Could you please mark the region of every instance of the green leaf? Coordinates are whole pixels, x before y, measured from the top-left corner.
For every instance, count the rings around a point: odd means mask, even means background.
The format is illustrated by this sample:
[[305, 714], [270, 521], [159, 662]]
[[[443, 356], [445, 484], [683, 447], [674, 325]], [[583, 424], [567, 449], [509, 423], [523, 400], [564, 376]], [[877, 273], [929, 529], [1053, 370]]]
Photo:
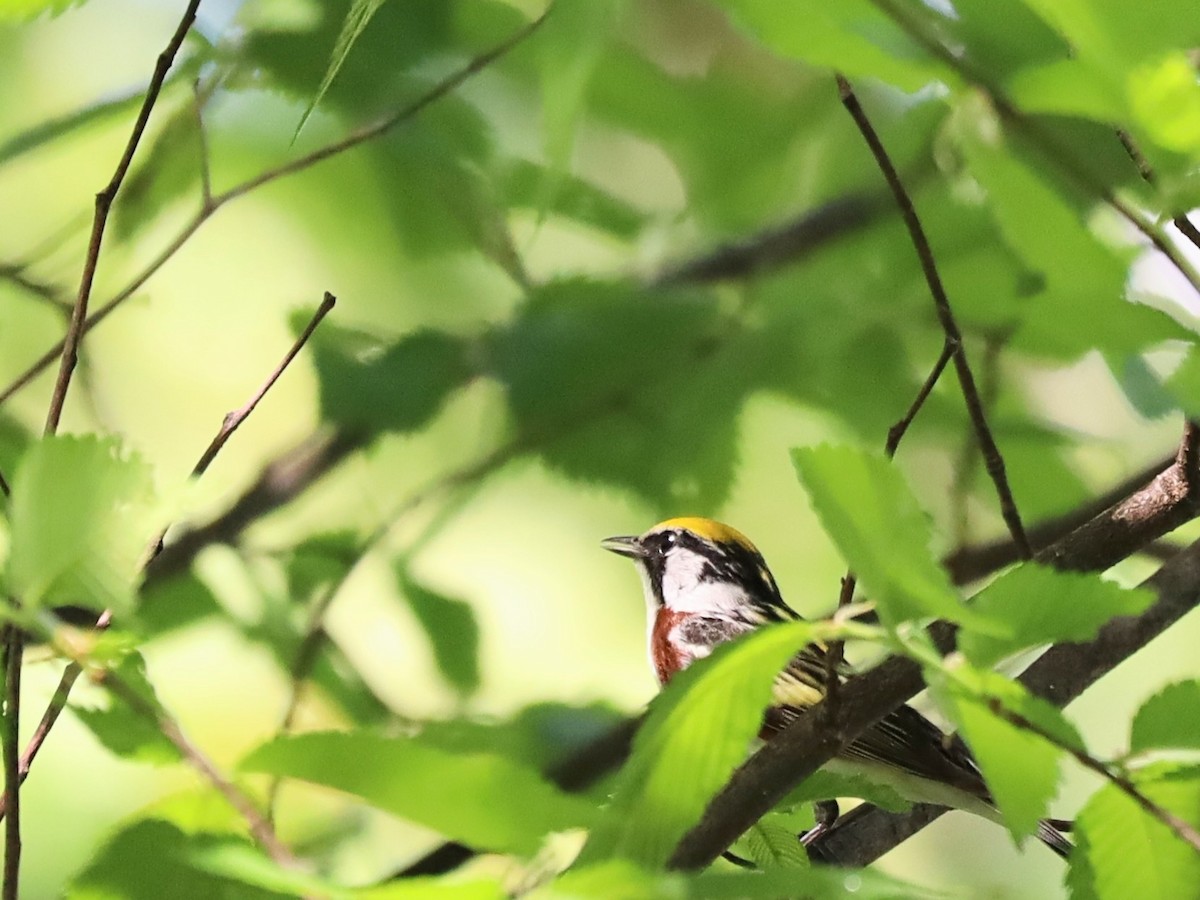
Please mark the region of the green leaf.
[[780, 805], [789, 807], [817, 801], [847, 797], [859, 798], [891, 812], [902, 812], [911, 808], [912, 804], [887, 784], [869, 780], [861, 776], [818, 770], [793, 789]]
[[[89, 708], [72, 705], [73, 712], [107, 750], [118, 756], [140, 762], [156, 764], [174, 763], [181, 759], [179, 751], [163, 734], [155, 722], [132, 710], [128, 704], [110, 694], [104, 708]], [[144, 659], [137, 653], [130, 653], [114, 670], [124, 684], [156, 708], [160, 705], [153, 687], [146, 676]]]
[[321, 410], [328, 421], [371, 434], [383, 431], [405, 432], [420, 428], [436, 414], [450, 393], [470, 377], [466, 342], [442, 332], [421, 331], [400, 340], [380, 352], [375, 348], [364, 348], [352, 333], [335, 328], [322, 328], [314, 335], [313, 350], [318, 375]]
[[722, 0], [721, 5], [728, 9], [734, 21], [746, 28], [760, 41], [777, 53], [849, 74], [876, 77], [912, 92], [940, 75], [938, 68], [922, 59], [919, 51], [892, 20], [866, 0], [846, 0], [833, 4], [812, 0], [796, 0], [782, 5], [771, 0]]
[[1144, 702], [1135, 715], [1131, 726], [1130, 749], [1135, 753], [1155, 748], [1177, 748], [1200, 749], [1200, 731], [1196, 727], [1196, 718], [1200, 711], [1200, 680], [1190, 680], [1169, 685]]
[[536, 850], [545, 834], [588, 825], [594, 814], [589, 801], [562, 793], [550, 786], [536, 772], [502, 757], [486, 753], [454, 754], [424, 745], [417, 740], [389, 738], [362, 733], [325, 732], [277, 739], [256, 749], [242, 762], [242, 769], [301, 779], [353, 794], [373, 806], [433, 829], [476, 848], [529, 855]]
[[946, 574], [929, 550], [932, 536], [928, 517], [920, 507], [899, 470], [883, 456], [854, 448], [827, 446], [794, 449], [791, 454], [798, 474], [823, 527], [863, 583], [868, 595], [878, 602], [881, 619], [893, 626], [904, 620], [933, 616], [961, 622], [971, 618], [971, 614], [959, 601]]
[[716, 648], [712, 654], [679, 673], [651, 703], [647, 719], [637, 733], [631, 757], [620, 773], [611, 804], [595, 829], [580, 859], [585, 864], [611, 858], [628, 859], [651, 871], [662, 867], [685, 832], [698, 821], [709, 801], [745, 757], [771, 699], [773, 681], [792, 656], [809, 641], [810, 626], [802, 621], [766, 627]]
[[712, 509], [725, 497], [734, 474], [737, 413], [749, 388], [764, 375], [745, 334], [720, 319], [714, 297], [698, 291], [650, 291], [630, 284], [593, 282], [575, 278], [538, 287], [515, 322], [492, 337], [491, 354], [495, 374], [506, 385], [510, 407], [522, 433], [536, 438], [546, 464], [575, 478], [630, 487], [663, 508]]
[[[186, 101], [175, 109], [155, 136], [147, 152], [139, 156], [139, 164], [130, 174], [121, 189], [114, 219], [116, 234], [126, 240], [151, 222], [189, 189], [199, 185], [202, 164], [201, 144], [196, 113], [190, 102]], [[201, 193], [197, 190], [194, 197], [199, 201]]]
[[979, 667], [990, 667], [1006, 656], [1035, 645], [1063, 641], [1080, 642], [1092, 639], [1100, 628], [1114, 617], [1139, 615], [1154, 602], [1155, 594], [1148, 590], [1129, 590], [1096, 575], [1057, 571], [1037, 564], [1028, 563], [1006, 573], [978, 594], [972, 601], [973, 610], [990, 621], [986, 633], [965, 627], [957, 640], [959, 649]]
[[[1093, 795], [1075, 819], [1074, 835], [1077, 845], [1072, 862], [1072, 897], [1117, 900], [1132, 897], [1174, 897], [1190, 895], [1200, 880], [1200, 852], [1183, 841], [1166, 825], [1151, 817], [1132, 799], [1113, 784], [1107, 784]], [[1200, 768], [1160, 763], [1139, 771], [1133, 781], [1139, 792], [1196, 827], [1200, 825]], [[1080, 876], [1075, 884], [1076, 867]]]
[[[649, 217], [635, 207], [578, 176], [565, 172], [553, 176], [544, 166], [524, 160], [514, 160], [507, 164], [497, 178], [497, 196], [503, 207], [510, 209], [533, 209], [554, 214], [610, 234], [624, 240], [631, 240], [643, 229]], [[553, 179], [554, 189], [548, 196], [545, 187], [548, 179]]]
[[26, 606], [75, 605], [98, 611], [106, 608], [127, 609], [141, 575], [141, 565], [149, 544], [163, 523], [164, 511], [155, 498], [151, 467], [139, 456], [123, 449], [116, 440], [91, 436], [51, 436], [33, 444], [23, 456], [12, 482], [9, 585]]
[[[545, 23], [539, 44], [542, 71], [541, 84], [541, 109], [545, 150], [552, 172], [565, 171], [568, 167], [576, 130], [584, 109], [588, 88], [605, 45], [612, 39], [629, 0], [559, 0]], [[547, 194], [554, 194], [553, 184]]]
[[[1019, 683], [993, 672], [972, 669], [965, 664], [954, 668], [951, 678], [941, 674], [933, 675], [930, 682], [937, 696], [946, 702], [947, 711], [959, 727], [976, 760], [1008, 828], [1017, 842], [1035, 832], [1040, 819], [1046, 817], [1049, 802], [1057, 792], [1064, 746], [1082, 748], [1083, 744], [1077, 732], [1056, 707], [1026, 691]], [[1015, 713], [1054, 738], [1053, 742], [998, 715], [993, 705]]]
[[140, 820], [132, 823], [113, 836], [71, 884], [67, 894], [74, 900], [159, 900], [165, 896], [176, 900], [208, 900], [212, 898], [229, 897], [250, 900], [291, 895], [253, 887], [228, 878], [200, 871], [187, 861], [191, 855], [221, 847], [240, 846], [253, 853], [247, 842], [224, 835], [185, 834], [173, 825], [158, 820]]
[[1189, 337], [1189, 333], [1162, 312], [1124, 299], [1128, 265], [1127, 252], [1106, 246], [1089, 229], [1082, 210], [1073, 207], [1039, 175], [1026, 166], [995, 132], [997, 126], [989, 110], [964, 104], [956, 112], [956, 131], [972, 175], [987, 192], [989, 207], [1005, 241], [1039, 279], [1042, 289], [1026, 300], [1023, 320], [1015, 338], [1017, 346], [1031, 352], [1073, 359], [1096, 347], [1117, 361], [1163, 340]]
[[0, 6], [0, 22], [32, 19], [45, 13], [55, 16], [75, 6], [81, 5], [87, 0], [5, 0]]
[[297, 126], [293, 138], [298, 135], [312, 113], [320, 103], [329, 89], [349, 54], [351, 49], [385, 0], [353, 0], [346, 15], [322, 80], [313, 98], [305, 109]]
[[468, 603], [429, 589], [412, 578], [402, 561], [395, 567], [399, 588], [429, 640], [439, 670], [448, 682], [463, 696], [468, 696], [478, 688], [480, 682], [479, 661], [479, 628], [472, 606]]
[[769, 814], [749, 829], [737, 845], [748, 852], [751, 861], [764, 870], [784, 869], [789, 870], [804, 869], [809, 867], [808, 856], [795, 831]]

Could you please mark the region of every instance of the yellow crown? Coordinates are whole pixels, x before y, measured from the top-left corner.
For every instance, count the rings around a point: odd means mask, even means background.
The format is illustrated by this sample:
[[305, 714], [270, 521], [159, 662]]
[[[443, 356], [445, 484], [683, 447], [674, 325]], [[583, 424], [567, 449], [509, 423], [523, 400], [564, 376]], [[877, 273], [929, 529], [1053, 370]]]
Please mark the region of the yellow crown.
[[650, 532], [672, 529], [684, 529], [692, 532], [704, 539], [718, 543], [735, 543], [757, 554], [757, 549], [747, 536], [731, 526], [709, 518], [688, 516], [669, 519], [655, 526]]

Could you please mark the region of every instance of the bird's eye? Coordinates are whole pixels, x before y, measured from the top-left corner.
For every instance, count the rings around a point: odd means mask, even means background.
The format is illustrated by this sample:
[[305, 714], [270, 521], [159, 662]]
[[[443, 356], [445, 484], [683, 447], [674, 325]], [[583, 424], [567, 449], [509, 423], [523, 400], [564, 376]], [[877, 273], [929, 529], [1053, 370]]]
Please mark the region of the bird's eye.
[[668, 532], [665, 536], [665, 547], [669, 548], [675, 546], [678, 542], [678, 534], [674, 532]]

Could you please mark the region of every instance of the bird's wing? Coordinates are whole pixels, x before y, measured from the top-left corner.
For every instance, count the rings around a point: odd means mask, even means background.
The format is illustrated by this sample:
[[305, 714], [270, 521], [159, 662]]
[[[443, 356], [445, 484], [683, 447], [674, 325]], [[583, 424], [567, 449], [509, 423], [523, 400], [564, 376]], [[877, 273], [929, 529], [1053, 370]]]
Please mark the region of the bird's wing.
[[[912, 707], [904, 705], [870, 727], [839, 754], [845, 759], [885, 765], [914, 776], [950, 785], [989, 802], [990, 795], [979, 771], [966, 746], [958, 738], [946, 734]], [[811, 644], [794, 658], [774, 682], [773, 705], [766, 715], [765, 732], [778, 731], [824, 697], [827, 678], [827, 666], [824, 648]]]

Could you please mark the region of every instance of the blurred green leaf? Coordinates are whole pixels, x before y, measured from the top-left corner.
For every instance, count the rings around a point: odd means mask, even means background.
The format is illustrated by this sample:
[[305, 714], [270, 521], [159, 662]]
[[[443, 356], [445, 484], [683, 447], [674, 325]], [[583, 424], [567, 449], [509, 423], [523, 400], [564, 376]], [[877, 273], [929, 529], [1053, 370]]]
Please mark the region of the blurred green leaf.
[[[1040, 819], [1047, 815], [1048, 804], [1057, 791], [1060, 775], [1060, 763], [1064, 752], [1059, 745], [1078, 748], [1084, 747], [1079, 735], [1058, 709], [1042, 699], [1030, 694], [1017, 682], [996, 673], [962, 666], [955, 667], [952, 678], [935, 677], [931, 684], [939, 698], [946, 701], [947, 711], [959, 727], [981, 770], [1007, 827], [1018, 842], [1035, 832]], [[1054, 742], [1004, 719], [991, 707], [993, 703], [1024, 718], [1054, 738]]]
[[887, 784], [868, 780], [860, 776], [818, 770], [796, 787], [780, 805], [789, 807], [817, 801], [850, 797], [861, 799], [892, 812], [904, 812], [913, 805]]
[[82, 5], [87, 0], [5, 0], [0, 6], [0, 22], [7, 20], [21, 21], [27, 19], [32, 19], [46, 13], [52, 16], [56, 16], [73, 7]]
[[312, 347], [318, 375], [321, 409], [326, 420], [370, 434], [386, 431], [412, 431], [426, 424], [438, 411], [450, 393], [465, 382], [471, 375], [466, 342], [443, 332], [421, 331], [401, 339], [383, 350], [362, 347], [351, 333], [330, 327], [321, 329], [314, 335]]
[[509, 404], [522, 433], [534, 442], [547, 464], [575, 478], [630, 487], [663, 508], [714, 508], [727, 493], [734, 472], [737, 411], [753, 383], [762, 377], [757, 361], [745, 352], [748, 336], [732, 323], [722, 323], [713, 297], [698, 291], [651, 292], [629, 284], [571, 280], [548, 284], [535, 291], [515, 322], [491, 338], [491, 358], [495, 374], [507, 388]]
[[248, 853], [256, 853], [244, 840], [224, 835], [185, 834], [170, 823], [150, 819], [134, 821], [112, 837], [70, 884], [67, 894], [73, 900], [160, 900], [166, 896], [177, 900], [212, 900], [216, 898], [255, 900], [262, 898], [293, 896], [289, 891], [283, 893], [257, 888], [236, 880], [202, 871], [189, 863], [190, 857], [218, 848], [237, 846], [244, 847]]
[[580, 858], [583, 865], [606, 859], [628, 859], [649, 870], [661, 869], [685, 832], [698, 821], [709, 801], [745, 756], [761, 725], [763, 714], [770, 701], [774, 679], [792, 656], [809, 641], [809, 624], [795, 622], [766, 627], [716, 648], [711, 655], [677, 674], [663, 691], [651, 702], [647, 719], [636, 734], [632, 755], [621, 770], [609, 808], [596, 826]]
[[150, 223], [189, 190], [195, 188], [195, 201], [200, 201], [199, 185], [202, 168], [208, 162], [202, 159], [197, 114], [190, 98], [172, 111], [147, 148], [138, 158], [138, 163], [122, 185], [114, 216], [115, 235], [126, 240]]
[[932, 532], [928, 516], [920, 507], [899, 470], [883, 456], [854, 448], [827, 446], [793, 449], [792, 456], [799, 478], [822, 525], [863, 583], [868, 594], [878, 601], [881, 618], [892, 626], [909, 619], [934, 616], [960, 622], [972, 620], [974, 615], [959, 601], [945, 572], [930, 551]]
[[[585, 107], [586, 95], [604, 46], [612, 40], [623, 12], [629, 5], [628, 0], [556, 0], [552, 15], [547, 18], [539, 44], [542, 72], [540, 82], [543, 97], [542, 110], [544, 150], [553, 176], [567, 169], [578, 124]], [[547, 193], [553, 196], [553, 177]]]
[[[178, 762], [181, 758], [179, 751], [163, 734], [155, 722], [132, 710], [129, 705], [110, 694], [104, 708], [90, 708], [73, 705], [72, 709], [76, 716], [92, 733], [106, 749], [118, 756], [140, 762], [159, 764]], [[113, 670], [125, 686], [134, 691], [154, 708], [159, 706], [155, 690], [146, 675], [144, 658], [138, 653], [131, 653]]]
[[960, 107], [957, 132], [972, 175], [987, 192], [989, 208], [1006, 242], [1042, 280], [1044, 289], [1027, 300], [1022, 322], [1014, 338], [1015, 345], [1028, 351], [1071, 359], [1098, 347], [1116, 361], [1166, 339], [1188, 337], [1188, 332], [1161, 312], [1124, 299], [1128, 259], [1093, 236], [1082, 215], [1022, 162], [994, 132], [996, 124], [982, 108]]
[[9, 586], [27, 606], [76, 605], [97, 611], [107, 608], [127, 609], [140, 576], [141, 564], [150, 541], [164, 522], [164, 511], [154, 494], [152, 469], [140, 456], [122, 448], [117, 440], [92, 436], [51, 436], [31, 445], [22, 458], [12, 481]]
[[148, 637], [155, 637], [184, 628], [206, 618], [222, 613], [223, 609], [216, 597], [204, 582], [194, 572], [189, 571], [166, 579], [152, 578], [144, 590], [134, 616], [137, 628]]
[[977, 666], [990, 667], [1006, 656], [1032, 646], [1062, 641], [1081, 642], [1092, 639], [1103, 625], [1115, 617], [1139, 615], [1154, 602], [1155, 594], [1149, 590], [1126, 589], [1097, 575], [1058, 571], [1032, 563], [1027, 563], [1003, 575], [978, 594], [972, 601], [973, 610], [991, 621], [986, 632], [973, 631], [969, 625], [959, 633], [958, 647]]
[[591, 802], [562, 793], [550, 786], [534, 771], [502, 757], [483, 753], [454, 754], [423, 745], [416, 740], [386, 738], [364, 733], [323, 733], [279, 738], [256, 749], [242, 762], [242, 769], [300, 779], [353, 794], [373, 806], [431, 828], [474, 847], [528, 855], [535, 851], [546, 833], [587, 826], [595, 814]]
[[1131, 725], [1130, 744], [1131, 752], [1140, 752], [1155, 748], [1177, 748], [1200, 749], [1200, 731], [1195, 726], [1196, 715], [1200, 708], [1200, 681], [1190, 680], [1169, 685], [1144, 702], [1135, 715]]
[[[552, 213], [608, 233], [623, 240], [631, 240], [641, 231], [649, 217], [631, 205], [585, 180], [565, 172], [552, 175], [546, 167], [524, 160], [515, 160], [504, 165], [497, 178], [497, 190], [501, 203], [508, 209], [532, 209]], [[549, 193], [544, 187], [552, 178], [554, 190]]]
[[432, 590], [415, 580], [408, 571], [405, 562], [396, 564], [396, 575], [399, 588], [429, 640], [439, 670], [445, 679], [465, 698], [478, 688], [480, 682], [479, 661], [479, 628], [472, 606], [468, 603]]
[[344, 577], [348, 569], [360, 559], [362, 554], [362, 542], [355, 533], [348, 529], [316, 534], [305, 539], [287, 552], [285, 560], [288, 596], [295, 601], [301, 601], [312, 596], [314, 591]]
[[[1107, 784], [1095, 793], [1076, 817], [1074, 835], [1076, 842], [1071, 868], [1071, 897], [1122, 900], [1129, 897], [1172, 897], [1191, 891], [1187, 886], [1200, 883], [1200, 854], [1113, 784]], [[1133, 780], [1138, 791], [1195, 827], [1200, 826], [1200, 768], [1159, 763], [1139, 771]]]
[[321, 82], [315, 94], [304, 111], [296, 128], [296, 136], [302, 130], [305, 123], [324, 97], [347, 58], [353, 46], [365, 29], [374, 15], [385, 0], [353, 0], [343, 22], [330, 58]]
[[421, 726], [420, 739], [422, 744], [458, 754], [489, 752], [526, 765], [534, 765], [543, 771], [601, 738], [624, 720], [625, 716], [607, 704], [595, 703], [585, 706], [574, 706], [543, 701], [523, 708], [510, 718], [499, 720], [452, 719], [426, 722]]
[[768, 0], [721, 0], [721, 5], [730, 10], [731, 17], [774, 51], [816, 65], [831, 68], [851, 76], [871, 76], [896, 85], [907, 91], [914, 91], [939, 76], [939, 69], [924, 58], [920, 50], [888, 16], [866, 0], [847, 0], [834, 4], [823, 3], [818, 0], [801, 0], [781, 6]]

